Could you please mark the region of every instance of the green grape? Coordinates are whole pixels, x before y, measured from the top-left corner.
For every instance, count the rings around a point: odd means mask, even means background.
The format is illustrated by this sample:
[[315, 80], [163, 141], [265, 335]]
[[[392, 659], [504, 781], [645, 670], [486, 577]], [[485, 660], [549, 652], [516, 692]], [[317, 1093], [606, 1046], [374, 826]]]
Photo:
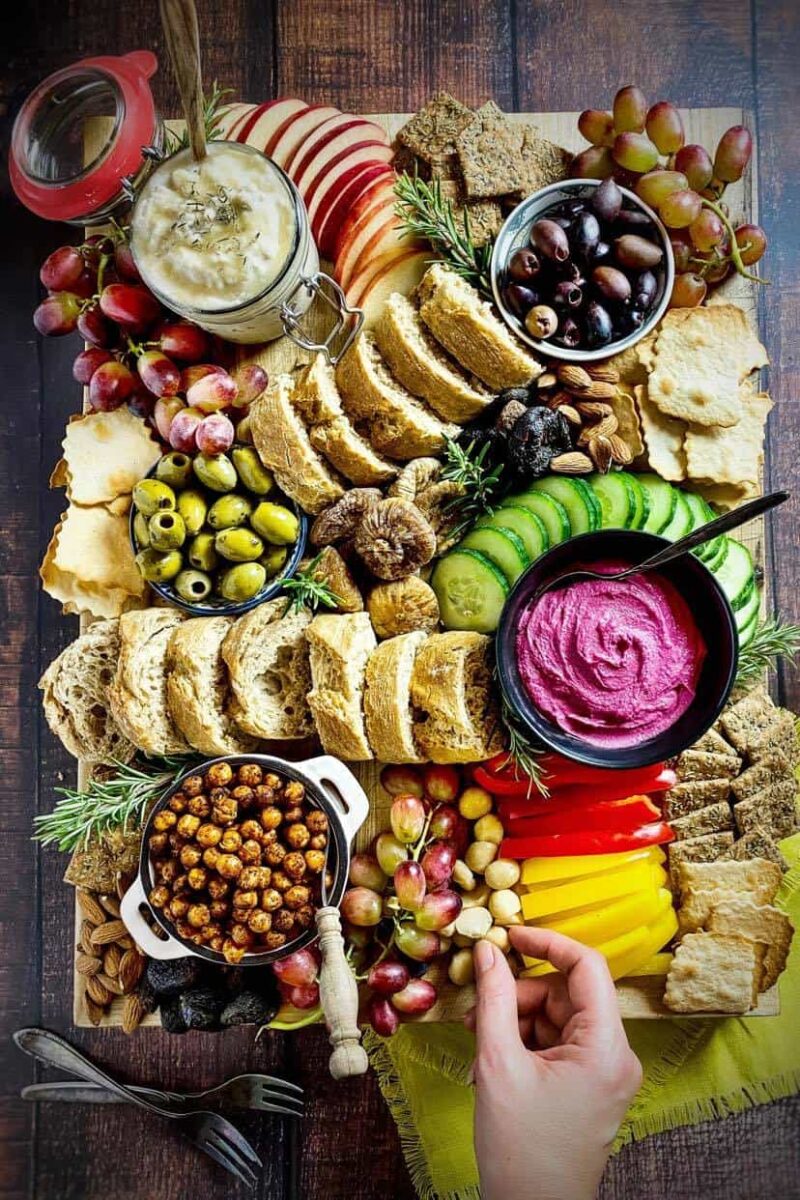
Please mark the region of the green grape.
[[697, 144], [690, 144], [682, 147], [677, 153], [674, 162], [675, 170], [683, 173], [686, 177], [691, 188], [700, 192], [708, 186], [713, 177], [713, 165], [710, 157], [705, 148]]
[[708, 251], [721, 244], [725, 237], [725, 226], [719, 217], [710, 209], [702, 208], [699, 214], [691, 223], [688, 228], [689, 235], [694, 246], [700, 251]]
[[677, 152], [684, 145], [685, 137], [683, 123], [677, 108], [669, 102], [661, 101], [651, 107], [647, 114], [645, 126], [647, 133], [662, 155], [670, 155]]
[[701, 211], [702, 203], [700, 196], [692, 190], [680, 190], [670, 194], [659, 204], [659, 213], [664, 223], [668, 228], [677, 229], [688, 227], [696, 218]]
[[390, 878], [399, 864], [408, 858], [407, 847], [389, 832], [384, 832], [379, 835], [375, 843], [374, 852], [381, 869]]
[[570, 175], [574, 178], [607, 179], [613, 174], [615, 165], [612, 157], [611, 150], [607, 147], [592, 146], [578, 154], [573, 158], [570, 168]]
[[752, 152], [752, 139], [748, 130], [742, 125], [732, 127], [724, 133], [717, 146], [714, 161], [714, 176], [725, 183], [738, 181], [746, 168]]
[[686, 189], [689, 185], [686, 176], [679, 172], [657, 168], [640, 177], [637, 181], [634, 189], [637, 195], [648, 205], [657, 208], [663, 199], [674, 191]]
[[739, 227], [735, 230], [735, 240], [740, 249], [740, 256], [744, 265], [749, 266], [760, 260], [766, 250], [767, 242], [766, 234], [760, 226], [752, 224], [747, 224]]
[[614, 161], [620, 166], [637, 174], [643, 174], [651, 170], [657, 165], [659, 156], [656, 148], [644, 134], [637, 132], [622, 132], [616, 137], [612, 153]]
[[609, 147], [613, 145], [615, 134], [613, 118], [610, 113], [601, 110], [589, 109], [581, 113], [578, 119], [578, 128], [583, 137], [593, 145]]
[[698, 274], [689, 272], [676, 275], [669, 303], [669, 308], [688, 308], [695, 307], [702, 303], [707, 291], [707, 285], [704, 279]]
[[631, 131], [640, 132], [644, 130], [647, 113], [647, 102], [642, 90], [635, 86], [626, 86], [618, 91], [613, 101], [613, 116], [614, 126], [618, 133]]

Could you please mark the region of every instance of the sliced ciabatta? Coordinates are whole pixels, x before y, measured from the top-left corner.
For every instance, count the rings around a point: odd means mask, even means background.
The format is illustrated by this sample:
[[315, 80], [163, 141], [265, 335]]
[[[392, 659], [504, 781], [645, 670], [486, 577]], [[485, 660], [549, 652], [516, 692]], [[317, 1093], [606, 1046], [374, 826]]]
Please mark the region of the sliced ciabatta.
[[213, 756], [252, 752], [257, 746], [256, 740], [241, 733], [233, 720], [231, 691], [227, 669], [221, 654], [222, 643], [233, 625], [235, 618], [219, 617], [190, 618], [174, 628], [170, 636], [166, 655], [167, 699], [171, 719], [191, 746], [202, 754]]
[[492, 695], [492, 639], [480, 633], [453, 631], [430, 636], [417, 653], [411, 680], [411, 700], [415, 711], [414, 734], [419, 749], [426, 760], [439, 763], [471, 762], [484, 760], [502, 748], [497, 710]]
[[160, 756], [189, 753], [191, 747], [172, 721], [168, 710], [166, 682], [166, 660], [168, 644], [173, 630], [186, 619], [181, 612], [171, 607], [153, 608], [122, 613], [119, 622], [120, 651], [114, 680], [109, 690], [109, 706], [118, 726], [139, 749], [150, 755]]
[[222, 656], [228, 669], [233, 699], [231, 711], [237, 725], [244, 733], [266, 740], [299, 739], [312, 736], [314, 729], [306, 697], [311, 685], [308, 647], [304, 633], [312, 617], [308, 610], [288, 611], [289, 603], [285, 597], [262, 604], [238, 619], [227, 634], [222, 644]]
[[416, 655], [428, 636], [424, 631], [415, 631], [388, 639], [380, 643], [370, 656], [366, 670], [366, 687], [364, 706], [367, 735], [376, 759], [386, 763], [411, 763], [424, 761], [415, 742], [411, 704], [411, 681]]
[[319, 736], [325, 751], [345, 760], [364, 761], [374, 758], [365, 729], [363, 701], [367, 660], [377, 644], [368, 613], [364, 612], [346, 614], [323, 614], [316, 617], [306, 629], [313, 687], [307, 698]]

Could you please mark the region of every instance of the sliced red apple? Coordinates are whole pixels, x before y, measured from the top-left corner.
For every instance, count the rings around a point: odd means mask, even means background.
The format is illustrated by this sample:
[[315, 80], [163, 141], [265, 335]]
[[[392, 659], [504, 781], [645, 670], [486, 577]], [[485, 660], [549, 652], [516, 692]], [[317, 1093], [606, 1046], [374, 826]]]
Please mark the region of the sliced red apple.
[[325, 189], [316, 194], [310, 216], [313, 234], [320, 250], [329, 260], [332, 256], [337, 232], [347, 213], [365, 186], [380, 178], [389, 178], [394, 175], [388, 164], [369, 160], [348, 165], [350, 159], [335, 168]]
[[403, 228], [398, 218], [394, 215], [382, 226], [362, 249], [355, 261], [351, 266], [349, 278], [353, 279], [364, 273], [371, 266], [377, 272], [400, 252], [421, 248], [421, 243], [403, 232]]
[[354, 269], [363, 249], [387, 226], [396, 222], [391, 194], [380, 193], [372, 206], [365, 215], [365, 219], [357, 226], [352, 235], [345, 243], [340, 254], [335, 259], [335, 275], [345, 289], [356, 272]]
[[361, 308], [364, 314], [364, 328], [370, 328], [379, 318], [385, 302], [392, 293], [410, 294], [420, 281], [431, 260], [431, 252], [416, 250], [405, 250], [387, 263], [376, 273], [369, 273], [369, 278], [356, 278], [346, 293], [348, 304]]
[[274, 134], [267, 149], [269, 156], [280, 166], [285, 169], [297, 151], [301, 149], [316, 129], [333, 117], [340, 115], [340, 110], [326, 105], [311, 105], [303, 111], [289, 118]]
[[236, 102], [225, 106], [221, 113], [217, 128], [220, 135], [227, 140], [236, 140], [236, 128], [254, 111], [257, 106], [253, 104]]
[[395, 177], [392, 173], [385, 178], [379, 178], [365, 188], [351, 206], [336, 236], [335, 249], [335, 262], [344, 252], [351, 239], [357, 235], [365, 222], [371, 218], [376, 207], [381, 208], [385, 199], [390, 199], [394, 204], [394, 189]]
[[360, 162], [379, 161], [390, 163], [392, 156], [392, 150], [381, 143], [370, 141], [351, 141], [348, 133], [344, 133], [319, 152], [303, 175], [303, 180], [297, 184], [307, 206], [311, 208], [318, 193], [325, 186], [333, 171], [338, 167], [346, 168]]
[[239, 131], [237, 140], [252, 145], [266, 153], [268, 146], [277, 131], [285, 126], [289, 119], [305, 111], [309, 106], [303, 101], [293, 98], [284, 98], [260, 106], [260, 111], [252, 114]]
[[298, 150], [287, 166], [287, 171], [301, 189], [310, 186], [320, 169], [319, 164], [328, 161], [343, 148], [364, 142], [375, 143], [387, 149], [388, 144], [381, 128], [372, 122], [346, 114], [340, 114], [320, 125]]

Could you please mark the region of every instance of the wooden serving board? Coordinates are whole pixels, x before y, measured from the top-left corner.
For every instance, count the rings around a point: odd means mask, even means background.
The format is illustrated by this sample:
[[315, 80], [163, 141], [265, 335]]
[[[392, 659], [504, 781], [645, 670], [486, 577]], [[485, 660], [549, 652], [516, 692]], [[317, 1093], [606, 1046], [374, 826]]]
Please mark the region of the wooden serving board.
[[[675, 1015], [662, 1004], [663, 978], [637, 977], [617, 983], [620, 1012], [625, 1019], [675, 1019]], [[687, 142], [714, 146], [727, 127], [744, 122], [744, 111], [739, 107], [682, 110]], [[365, 848], [376, 834], [387, 827], [391, 799], [379, 785], [379, 764], [353, 764], [352, 768], [370, 798], [370, 814], [357, 839], [356, 848]], [[449, 982], [443, 969], [436, 966], [429, 977], [439, 986], [439, 1002], [420, 1021], [456, 1022], [475, 1004], [474, 987], [457, 988]], [[509, 114], [512, 120], [536, 123], [543, 136], [575, 152], [586, 146], [577, 129], [578, 113]], [[294, 369], [311, 357], [285, 338], [264, 347], [258, 356], [271, 376]], [[725, 198], [733, 214], [755, 221], [759, 218], [756, 173], [751, 169], [742, 181], [728, 188]], [[735, 274], [715, 294], [721, 301], [737, 303], [757, 325], [757, 306], [754, 286]], [[755, 563], [764, 570], [764, 523], [761, 517], [733, 535], [750, 549]], [[83, 978], [75, 971], [73, 982], [73, 1013], [75, 1026], [86, 1027], [90, 1025], [84, 1002]], [[780, 1010], [777, 985], [759, 996], [758, 1004], [746, 1017], [775, 1016]], [[393, 137], [408, 118], [408, 114], [368, 114]], [[102, 1024], [115, 1027], [121, 1025], [121, 1000], [115, 1000]], [[78, 763], [78, 786], [86, 784], [89, 773], [84, 763]], [[148, 1016], [142, 1025], [160, 1025], [157, 1014]], [[761, 605], [765, 605], [769, 579], [765, 579]], [[82, 917], [75, 901], [76, 931]], [[81, 617], [81, 630], [90, 624], [91, 618]], [[169, 122], [172, 127], [180, 130], [182, 122]]]

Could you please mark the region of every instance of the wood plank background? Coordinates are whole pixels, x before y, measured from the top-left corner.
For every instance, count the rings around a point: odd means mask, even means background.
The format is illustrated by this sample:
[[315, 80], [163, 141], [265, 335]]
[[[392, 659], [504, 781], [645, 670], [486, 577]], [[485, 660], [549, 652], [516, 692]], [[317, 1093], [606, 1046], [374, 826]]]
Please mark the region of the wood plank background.
[[[652, 98], [668, 97], [686, 106], [741, 106], [758, 135], [761, 216], [772, 243], [764, 268], [773, 285], [759, 295], [760, 318], [773, 363], [767, 484], [792, 488], [800, 478], [799, 344], [800, 140], [797, 70], [800, 42], [797, 5], [788, 0], [673, 0], [669, 5], [635, 0], [390, 0], [198, 0], [206, 74], [251, 100], [289, 93], [359, 111], [408, 111], [443, 86], [470, 104], [492, 97], [511, 111], [555, 111], [607, 105], [620, 84], [638, 81]], [[64, 860], [52, 852], [38, 853], [29, 840], [31, 814], [52, 806], [54, 787], [75, 769], [41, 721], [35, 684], [43, 667], [74, 635], [75, 627], [37, 587], [36, 568], [58, 513], [59, 497], [44, 490], [67, 415], [79, 407], [79, 389], [69, 376], [74, 340], [42, 342], [34, 336], [29, 317], [39, 298], [37, 267], [66, 231], [37, 221], [10, 199], [4, 176], [0, 248], [4, 394], [0, 438], [0, 614], [0, 747], [3, 765], [0, 939], [0, 1197], [4, 1200], [172, 1200], [176, 1197], [245, 1196], [213, 1167], [148, 1119], [114, 1110], [47, 1106], [38, 1113], [18, 1101], [18, 1091], [39, 1072], [7, 1043], [11, 1030], [36, 1023], [70, 1034], [71, 908], [61, 880]], [[396, 1134], [373, 1078], [342, 1086], [327, 1079], [325, 1037], [318, 1031], [258, 1043], [245, 1032], [174, 1039], [152, 1030], [131, 1041], [112, 1031], [71, 1033], [97, 1059], [130, 1080], [200, 1087], [243, 1069], [283, 1071], [307, 1088], [308, 1115], [300, 1128], [270, 1117], [243, 1122], [266, 1163], [260, 1198], [411, 1198]], [[659, 1136], [624, 1151], [610, 1163], [600, 1192], [604, 1200], [653, 1200], [673, 1191], [687, 1200], [792, 1200], [800, 1195], [797, 1128], [800, 1102], [791, 1099], [721, 1122]], [[32, 0], [4, 8], [0, 78], [0, 138], [5, 149], [18, 102], [43, 75], [84, 56], [149, 47], [165, 58], [155, 3], [121, 4], [114, 0]], [[774, 517], [766, 551], [776, 605], [784, 615], [799, 621], [797, 501]], [[168, 116], [178, 112], [174, 85], [164, 69], [153, 81], [159, 107]], [[781, 700], [800, 708], [799, 677], [787, 669], [776, 680]]]

